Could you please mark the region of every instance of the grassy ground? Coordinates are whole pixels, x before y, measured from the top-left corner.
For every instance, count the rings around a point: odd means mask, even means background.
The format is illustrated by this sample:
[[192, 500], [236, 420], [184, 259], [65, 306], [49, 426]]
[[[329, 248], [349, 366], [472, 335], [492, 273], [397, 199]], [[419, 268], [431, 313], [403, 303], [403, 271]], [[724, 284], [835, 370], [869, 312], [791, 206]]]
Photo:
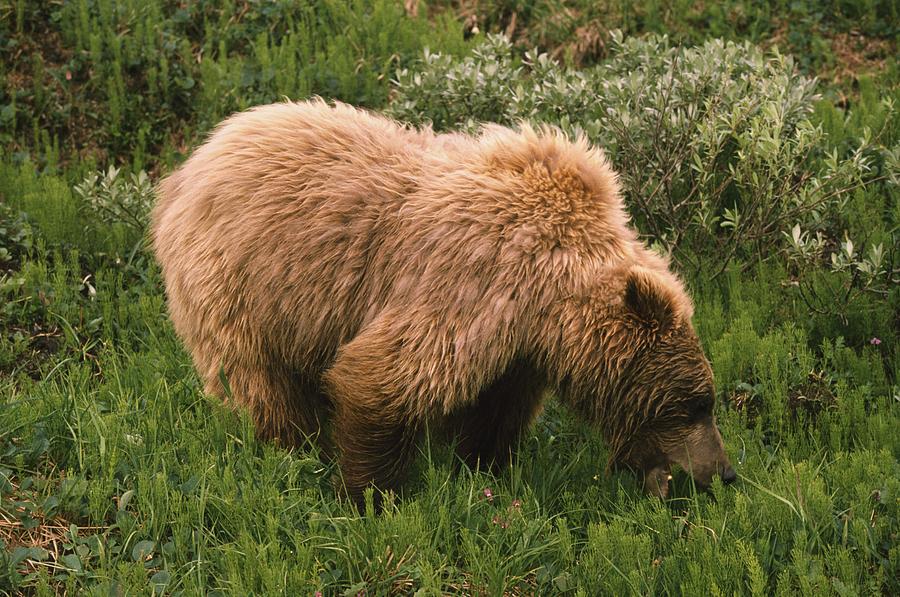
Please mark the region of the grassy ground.
[[[98, 208], [96, 198], [126, 193], [138, 212], [147, 200], [146, 182], [128, 177], [140, 168], [163, 172], [219, 117], [244, 105], [317, 93], [378, 108], [388, 101], [390, 73], [425, 47], [464, 52], [463, 23], [472, 6], [445, 6], [408, 19], [394, 2], [312, 2], [303, 4], [213, 0], [186, 5], [173, 2], [0, 2], [4, 81], [0, 107], [0, 535], [0, 592], [47, 594], [313, 594], [470, 593], [483, 594], [900, 594], [900, 295], [894, 286], [884, 295], [862, 293], [843, 310], [808, 303], [796, 290], [797, 278], [825, 298], [837, 282], [825, 269], [798, 273], [779, 260], [745, 265], [716, 280], [690, 279], [697, 305], [695, 323], [714, 367], [720, 396], [718, 419], [740, 481], [696, 493], [682, 474], [669, 502], [646, 499], [630, 473], [605, 473], [606, 450], [599, 436], [553, 402], [521, 445], [519, 460], [499, 477], [457, 466], [445, 445], [426, 443], [403, 492], [379, 516], [361, 515], [334, 497], [335, 466], [319, 457], [316, 447], [289, 452], [258, 442], [248, 421], [205, 395], [168, 321], [158, 271], [144, 245], [141, 219]], [[816, 113], [838, 150], [868, 127], [900, 127], [897, 122], [879, 122], [879, 100], [897, 96], [896, 67], [888, 63], [854, 86], [851, 106], [823, 100]], [[769, 3], [751, 29], [719, 30], [729, 19], [699, 21], [692, 11], [626, 21], [633, 34], [662, 27], [692, 32], [691, 42], [713, 34], [769, 40], [793, 14], [780, 3]], [[860, 189], [849, 204], [848, 227], [892, 238], [900, 219], [896, 192], [882, 186]], [[857, 32], [877, 45], [893, 43], [881, 28], [897, 4], [873, 1], [863, 13], [816, 19], [823, 31], [845, 32], [847, 20], [863, 23]], [[530, 32], [525, 14], [541, 15], [548, 3], [485, 4], [479, 14], [481, 28], [496, 28], [516, 10], [519, 31]], [[111, 183], [76, 190], [88, 172], [114, 163], [126, 167]], [[828, 52], [811, 52], [807, 64], [829, 69]], [[818, 4], [789, 8], [815, 15]], [[749, 11], [751, 3], [733, 2], [731, 8]]]

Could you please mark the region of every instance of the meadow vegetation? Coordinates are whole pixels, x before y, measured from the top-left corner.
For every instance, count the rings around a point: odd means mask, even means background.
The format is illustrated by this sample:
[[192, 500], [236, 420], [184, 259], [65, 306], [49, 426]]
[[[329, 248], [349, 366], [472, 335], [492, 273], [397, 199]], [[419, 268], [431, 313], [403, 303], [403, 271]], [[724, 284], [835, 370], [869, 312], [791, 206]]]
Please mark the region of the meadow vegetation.
[[[0, 591], [11, 594], [551, 594], [720, 594], [887, 595], [900, 593], [900, 102], [896, 1], [648, 3], [531, 0], [421, 3], [413, 10], [385, 0], [66, 0], [6, 0], [0, 9]], [[444, 130], [476, 130], [481, 122], [552, 124], [604, 146], [621, 174], [629, 210], [649, 245], [669, 254], [696, 297], [695, 324], [716, 374], [718, 420], [740, 480], [699, 493], [682, 473], [668, 502], [646, 498], [630, 472], [603, 470], [608, 455], [600, 435], [553, 401], [521, 444], [517, 461], [498, 477], [459, 465], [445, 444], [426, 442], [401, 496], [388, 495], [384, 513], [360, 513], [334, 495], [335, 466], [313, 445], [291, 452], [256, 440], [250, 420], [206, 396], [168, 321], [160, 277], [146, 243], [146, 218], [156, 183], [229, 112], [286, 97], [298, 100], [315, 94], [387, 112], [399, 119]]]

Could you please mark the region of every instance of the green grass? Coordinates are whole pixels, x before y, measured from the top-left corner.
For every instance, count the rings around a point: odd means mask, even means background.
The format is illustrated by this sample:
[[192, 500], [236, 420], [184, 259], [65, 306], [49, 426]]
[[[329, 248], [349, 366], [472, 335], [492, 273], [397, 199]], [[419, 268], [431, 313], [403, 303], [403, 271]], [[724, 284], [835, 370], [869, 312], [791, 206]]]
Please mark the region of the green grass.
[[[335, 496], [339, 470], [313, 446], [290, 452], [256, 440], [250, 421], [205, 394], [168, 320], [158, 270], [142, 241], [144, 231], [124, 221], [109, 223], [73, 188], [98, 167], [114, 164], [163, 172], [227, 112], [256, 103], [317, 93], [380, 108], [390, 99], [390, 76], [423, 49], [463, 52], [462, 14], [420, 9], [420, 18], [406, 19], [397, 3], [332, 0], [300, 3], [211, 0], [195, 3], [118, 1], [24, 2], [0, 2], [0, 419], [0, 594], [411, 594], [717, 594], [900, 595], [900, 290], [895, 283], [884, 295], [863, 292], [851, 302], [837, 304], [830, 293], [850, 282], [822, 266], [795, 272], [782, 259], [740, 264], [716, 280], [690, 279], [696, 302], [695, 324], [712, 363], [719, 393], [718, 419], [740, 481], [726, 488], [717, 481], [709, 493], [694, 491], [686, 475], [677, 474], [673, 498], [665, 502], [645, 497], [630, 472], [604, 472], [607, 452], [599, 434], [553, 401], [520, 445], [518, 460], [498, 477], [460, 466], [447, 445], [426, 441], [401, 495], [389, 497], [383, 514], [361, 513]], [[843, 32], [855, 18], [866, 35], [881, 36], [896, 3], [876, 1], [817, 18], [819, 3], [728, 3], [731, 12], [702, 19], [690, 11], [639, 14], [625, 31], [689, 32], [688, 42], [715, 35], [765, 40], [787, 19], [815, 18], [818, 26]], [[815, 113], [837, 152], [849, 152], [866, 127], [885, 130], [885, 145], [897, 148], [900, 121], [885, 119], [882, 98], [899, 97], [895, 63], [860, 81], [850, 108], [823, 100]], [[857, 190], [837, 225], [896, 254], [900, 209], [896, 187], [884, 182]], [[495, 29], [516, 10], [525, 42], [564, 48], [573, 32], [537, 39], [546, 2], [486, 3], [481, 25]], [[819, 299], [810, 307], [796, 291], [798, 280]], [[810, 67], [829, 64], [825, 52], [806, 55]], [[795, 47], [818, 47], [817, 37], [800, 37]], [[740, 7], [753, 26], [729, 21]]]

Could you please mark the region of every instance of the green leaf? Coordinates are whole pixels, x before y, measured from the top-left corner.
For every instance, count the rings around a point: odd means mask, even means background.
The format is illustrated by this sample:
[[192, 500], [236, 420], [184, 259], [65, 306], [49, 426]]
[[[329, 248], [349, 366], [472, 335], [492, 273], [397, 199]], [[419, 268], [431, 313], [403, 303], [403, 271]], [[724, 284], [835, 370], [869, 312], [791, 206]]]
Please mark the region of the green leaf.
[[153, 586], [154, 592], [162, 592], [162, 589], [169, 583], [171, 578], [170, 573], [166, 570], [160, 570], [150, 577], [150, 582]]
[[134, 545], [131, 555], [134, 561], [143, 561], [154, 552], [155, 542], [148, 540], [143, 540]]
[[61, 563], [71, 570], [77, 573], [83, 572], [82, 563], [78, 555], [74, 554], [68, 554], [61, 557], [60, 560]]
[[122, 494], [123, 495], [119, 498], [118, 505], [118, 510], [121, 511], [125, 510], [127, 506], [134, 494], [134, 490], [131, 489]]

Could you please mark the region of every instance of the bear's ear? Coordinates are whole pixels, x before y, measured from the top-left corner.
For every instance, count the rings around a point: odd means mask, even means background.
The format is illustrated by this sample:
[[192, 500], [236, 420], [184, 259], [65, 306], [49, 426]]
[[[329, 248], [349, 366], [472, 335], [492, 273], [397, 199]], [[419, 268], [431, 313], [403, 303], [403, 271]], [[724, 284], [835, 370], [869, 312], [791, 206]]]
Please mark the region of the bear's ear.
[[668, 331], [675, 323], [677, 302], [673, 290], [667, 286], [666, 280], [654, 272], [643, 267], [634, 266], [629, 269], [626, 280], [624, 299], [625, 308], [640, 321], [662, 333]]

